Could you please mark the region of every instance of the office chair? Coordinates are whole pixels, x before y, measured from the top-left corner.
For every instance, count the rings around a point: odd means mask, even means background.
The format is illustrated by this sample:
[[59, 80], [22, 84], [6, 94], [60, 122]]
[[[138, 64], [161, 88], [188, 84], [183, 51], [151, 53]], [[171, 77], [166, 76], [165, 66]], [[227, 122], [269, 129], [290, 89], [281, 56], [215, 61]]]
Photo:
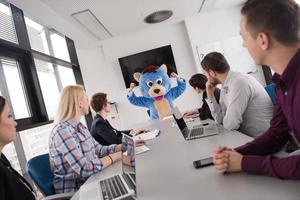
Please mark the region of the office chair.
[[40, 155], [33, 158], [28, 161], [26, 166], [26, 170], [30, 177], [34, 182], [39, 189], [43, 194], [45, 196], [47, 196], [43, 199], [48, 200], [64, 200], [71, 199], [74, 193], [55, 194], [55, 192], [52, 184], [54, 176], [51, 170], [50, 165], [49, 158], [49, 154], [42, 154], [44, 155]]
[[270, 97], [273, 104], [274, 106], [276, 102], [275, 96], [276, 96], [275, 84], [273, 83], [270, 84], [265, 87], [265, 89]]

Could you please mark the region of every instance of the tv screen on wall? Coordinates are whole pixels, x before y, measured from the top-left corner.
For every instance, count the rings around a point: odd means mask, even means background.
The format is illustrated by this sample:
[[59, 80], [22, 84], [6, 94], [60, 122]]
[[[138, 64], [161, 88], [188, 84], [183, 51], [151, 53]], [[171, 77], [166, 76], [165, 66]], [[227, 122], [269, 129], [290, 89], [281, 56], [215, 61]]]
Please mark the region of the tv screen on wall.
[[138, 86], [138, 83], [134, 80], [133, 75], [136, 72], [142, 72], [144, 68], [151, 65], [155, 65], [159, 66], [163, 64], [166, 64], [168, 68], [168, 73], [170, 76], [171, 72], [177, 72], [172, 50], [171, 45], [167, 45], [169, 46], [165, 46], [146, 51], [131, 55], [125, 57], [119, 58], [119, 61], [123, 76], [125, 82], [126, 88], [129, 88], [131, 82], [135, 82]]

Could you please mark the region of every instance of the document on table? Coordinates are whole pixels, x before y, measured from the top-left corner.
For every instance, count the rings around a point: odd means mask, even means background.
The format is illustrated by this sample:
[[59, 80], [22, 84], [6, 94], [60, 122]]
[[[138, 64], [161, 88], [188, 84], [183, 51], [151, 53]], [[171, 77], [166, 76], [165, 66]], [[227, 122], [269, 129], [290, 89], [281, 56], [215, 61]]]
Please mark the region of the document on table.
[[149, 140], [153, 139], [157, 137], [160, 131], [158, 129], [154, 129], [154, 130], [140, 134], [133, 137], [133, 139], [134, 141], [139, 140]]
[[136, 147], [135, 148], [136, 155], [143, 153], [150, 150], [150, 148], [145, 145], [140, 146]]
[[[135, 147], [135, 153], [136, 155], [146, 152], [150, 150], [150, 148], [145, 145], [141, 145], [143, 146], [139, 146]], [[123, 155], [127, 155], [128, 152], [127, 151], [123, 153]]]

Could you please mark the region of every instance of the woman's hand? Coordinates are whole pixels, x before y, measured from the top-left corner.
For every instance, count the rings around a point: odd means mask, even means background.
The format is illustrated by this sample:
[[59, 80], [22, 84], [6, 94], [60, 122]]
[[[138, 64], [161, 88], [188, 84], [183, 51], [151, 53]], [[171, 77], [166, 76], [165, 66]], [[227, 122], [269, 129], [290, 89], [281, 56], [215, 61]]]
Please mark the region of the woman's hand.
[[135, 147], [142, 146], [146, 144], [145, 140], [136, 140], [135, 143]]
[[110, 154], [108, 155], [112, 158], [113, 162], [116, 162], [122, 159], [122, 152], [120, 151], [115, 153]]
[[142, 133], [150, 131], [147, 129], [132, 129], [129, 134], [129, 135], [134, 136]]
[[183, 117], [187, 117], [198, 113], [198, 110], [189, 110], [191, 111], [187, 111], [183, 113]]

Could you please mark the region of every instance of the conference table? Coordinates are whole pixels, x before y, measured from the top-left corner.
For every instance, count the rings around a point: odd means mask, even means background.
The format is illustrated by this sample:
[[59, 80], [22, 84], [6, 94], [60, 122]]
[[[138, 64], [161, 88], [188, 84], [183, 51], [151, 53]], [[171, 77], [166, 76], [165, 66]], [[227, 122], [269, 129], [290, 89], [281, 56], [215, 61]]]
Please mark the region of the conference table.
[[[218, 127], [220, 134], [208, 137], [187, 141], [183, 137], [180, 130], [172, 118], [161, 121], [151, 121], [136, 125], [136, 128], [146, 127], [152, 129], [160, 129], [160, 135], [155, 139], [147, 141], [147, 145], [151, 150], [136, 156], [137, 199], [142, 200], [162, 200], [173, 199], [171, 200], [194, 199], [229, 200], [294, 200], [300, 200], [300, 181], [282, 180], [272, 177], [242, 173], [233, 173], [223, 174], [218, 172], [213, 166], [195, 169], [192, 161], [209, 157], [212, 155], [212, 151], [219, 145], [226, 145], [230, 147], [235, 147], [252, 140], [252, 138], [246, 135], [236, 131], [228, 131], [219, 126]], [[90, 190], [91, 186], [99, 185], [99, 180], [117, 173], [121, 173], [121, 162], [118, 162], [104, 170], [103, 172], [95, 174], [89, 178], [86, 182], [72, 198], [72, 200], [80, 200], [80, 192], [89, 194], [89, 198], [83, 200], [91, 200], [102, 199], [101, 195], [96, 194], [94, 190]], [[193, 126], [202, 122], [195, 120], [187, 124]]]

